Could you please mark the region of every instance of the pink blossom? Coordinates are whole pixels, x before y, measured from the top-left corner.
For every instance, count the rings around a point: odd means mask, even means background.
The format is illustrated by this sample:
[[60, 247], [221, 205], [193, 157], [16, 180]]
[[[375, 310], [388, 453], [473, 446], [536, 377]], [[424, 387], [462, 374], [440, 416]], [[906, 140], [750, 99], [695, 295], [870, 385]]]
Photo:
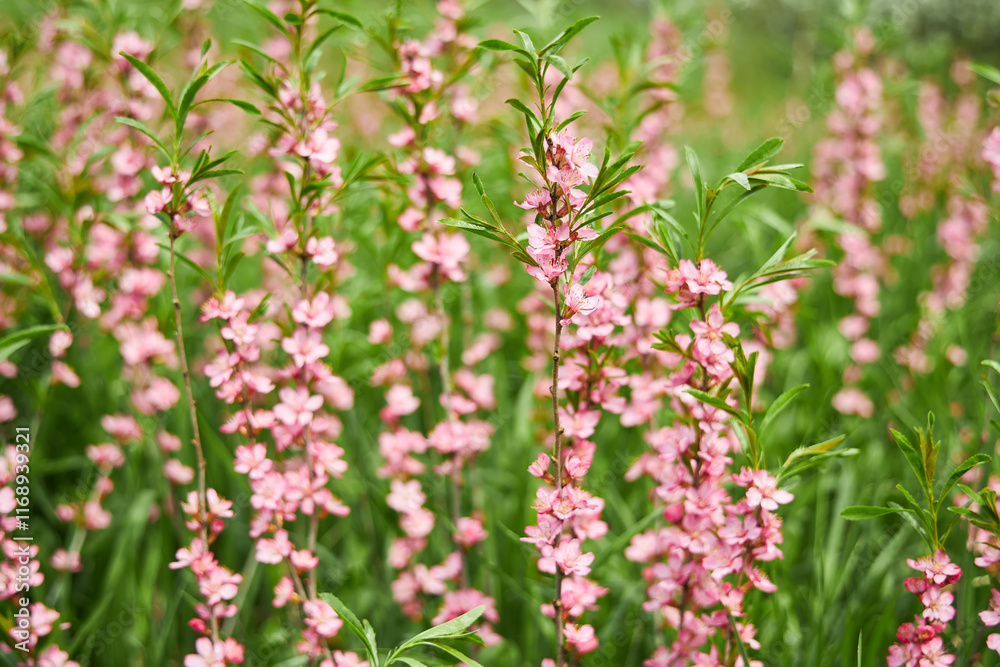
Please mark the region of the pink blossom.
[[555, 549], [552, 556], [556, 563], [562, 570], [564, 574], [578, 574], [585, 577], [590, 571], [590, 566], [594, 559], [594, 554], [590, 553], [582, 553], [579, 540], [575, 539], [567, 539], [561, 541]]

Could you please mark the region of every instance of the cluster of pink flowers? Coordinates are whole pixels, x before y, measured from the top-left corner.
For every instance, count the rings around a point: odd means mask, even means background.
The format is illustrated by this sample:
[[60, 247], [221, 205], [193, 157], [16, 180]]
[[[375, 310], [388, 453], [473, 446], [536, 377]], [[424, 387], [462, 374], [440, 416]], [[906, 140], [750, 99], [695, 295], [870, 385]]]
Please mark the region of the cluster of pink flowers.
[[[246, 299], [229, 292], [221, 299], [210, 299], [203, 308], [203, 320], [218, 319], [224, 322], [219, 332], [226, 345], [205, 370], [221, 399], [241, 407], [221, 429], [227, 433], [239, 433], [249, 441], [237, 447], [234, 468], [248, 477], [251, 490], [250, 504], [255, 511], [251, 523], [251, 537], [256, 539], [256, 560], [262, 564], [287, 566], [289, 574], [281, 578], [274, 591], [274, 606], [281, 607], [291, 601], [301, 603], [305, 624], [299, 650], [308, 655], [330, 654], [325, 641], [336, 634], [342, 623], [327, 603], [317, 598], [316, 571], [319, 561], [316, 552], [317, 524], [324, 516], [346, 516], [350, 510], [328, 489], [331, 479], [341, 478], [347, 469], [343, 449], [333, 441], [343, 429], [338, 418], [323, 411], [326, 404], [340, 411], [353, 407], [353, 390], [322, 361], [330, 352], [321, 335], [337, 314], [333, 300], [326, 292], [295, 302], [290, 311], [296, 328], [280, 341], [281, 349], [290, 357], [288, 366], [275, 370], [260, 362], [261, 348], [271, 348], [275, 327], [252, 322]], [[306, 543], [296, 545], [289, 530], [300, 514], [307, 517]], [[277, 389], [277, 401], [271, 408], [260, 406]]]
[[199, 490], [191, 490], [181, 508], [189, 518], [185, 523], [187, 528], [196, 533], [189, 546], [177, 549], [175, 562], [170, 563], [171, 569], [190, 568], [195, 576], [204, 602], [199, 602], [195, 607], [197, 617], [189, 621], [189, 625], [197, 632], [205, 636], [198, 639], [195, 646], [197, 654], [189, 654], [185, 659], [185, 667], [207, 667], [218, 665], [241, 664], [244, 658], [244, 648], [232, 638], [220, 639], [219, 634], [219, 624], [221, 620], [236, 615], [237, 607], [232, 602], [238, 592], [242, 576], [219, 564], [211, 551], [211, 543], [223, 529], [224, 519], [233, 517], [232, 502], [223, 498], [214, 489], [208, 488], [205, 495], [206, 500], [205, 507], [201, 506]]
[[955, 615], [953, 594], [947, 589], [961, 578], [962, 569], [951, 561], [942, 549], [938, 549], [934, 554], [917, 559], [907, 559], [907, 564], [924, 576], [907, 578], [905, 582], [906, 590], [918, 596], [924, 608], [921, 614], [911, 623], [905, 623], [897, 630], [897, 643], [890, 647], [887, 661], [888, 667], [945, 667], [954, 663], [956, 657], [950, 654], [941, 635]]
[[574, 241], [596, 238], [597, 234], [593, 229], [576, 224], [575, 216], [586, 201], [586, 195], [578, 186], [589, 183], [598, 173], [597, 167], [590, 160], [593, 145], [591, 139], [583, 138], [578, 140], [569, 134], [568, 129], [546, 138], [545, 169], [540, 175], [546, 187], [528, 193], [524, 202], [515, 202], [519, 207], [536, 213], [545, 224], [528, 223], [528, 253], [539, 266], [527, 266], [528, 273], [540, 281], [552, 284], [566, 271], [568, 265], [563, 251]]
[[[477, 104], [460, 78], [446, 81], [440, 67], [465, 67], [476, 42], [458, 27], [465, 14], [459, 2], [443, 0], [437, 3], [439, 16], [432, 31], [422, 40], [411, 38], [397, 44], [400, 68], [408, 83], [390, 96], [403, 107], [406, 125], [387, 140], [398, 152], [396, 170], [411, 179], [402, 191], [404, 206], [396, 218], [402, 230], [423, 234], [409, 246], [419, 260], [405, 270], [394, 263], [387, 268], [390, 283], [414, 295], [395, 307], [395, 318], [403, 329], [404, 345], [393, 342], [394, 325], [386, 318], [372, 323], [368, 342], [385, 347], [384, 362], [373, 371], [370, 384], [387, 387], [380, 416], [389, 429], [379, 434], [379, 450], [385, 462], [377, 474], [391, 480], [386, 504], [399, 515], [401, 535], [390, 544], [388, 562], [398, 573], [391, 586], [394, 599], [410, 618], [423, 619], [427, 602], [442, 598], [431, 623], [446, 622], [482, 604], [485, 608], [481, 622], [473, 626], [488, 646], [501, 641], [490, 625], [500, 620], [492, 597], [474, 587], [467, 560], [475, 557], [476, 546], [487, 538], [484, 513], [478, 509], [464, 511], [465, 477], [474, 460], [488, 448], [495, 427], [475, 415], [496, 408], [492, 376], [477, 373], [474, 368], [500, 345], [496, 330], [510, 327], [510, 322], [489, 312], [485, 318], [491, 331], [481, 334], [461, 353], [462, 366], [452, 369], [451, 323], [446, 307], [461, 293], [472, 251], [464, 235], [450, 231], [436, 221], [461, 207], [463, 185], [457, 170], [480, 160], [476, 152], [459, 144], [453, 150], [429, 145], [430, 138], [442, 130], [446, 108], [458, 129], [476, 119]], [[428, 548], [439, 518], [425, 505], [425, 484], [447, 486], [450, 499], [450, 541], [456, 546], [435, 563]], [[435, 423], [435, 406], [416, 395], [431, 396], [432, 366], [440, 383], [439, 403], [445, 414]], [[422, 417], [426, 430], [412, 430], [401, 423], [411, 415]], [[433, 476], [427, 479], [428, 458]], [[427, 348], [437, 343], [440, 352]], [[419, 382], [416, 394], [411, 382]]]
[[[937, 239], [946, 256], [945, 262], [931, 268], [932, 289], [920, 295], [921, 317], [908, 342], [894, 349], [894, 359], [914, 374], [924, 374], [932, 371], [932, 360], [926, 348], [941, 327], [945, 313], [958, 309], [964, 304], [979, 249], [978, 237], [982, 235], [988, 222], [987, 205], [977, 196], [969, 194], [962, 181], [967, 171], [980, 166], [969, 162], [981, 137], [979, 97], [974, 85], [975, 77], [965, 60], [953, 63], [952, 76], [962, 91], [950, 109], [939, 86], [932, 83], [922, 84], [918, 99], [917, 116], [922, 134], [919, 156], [908, 180], [911, 190], [900, 196], [900, 209], [911, 220], [933, 208], [939, 196], [946, 198], [948, 215], [937, 222]], [[964, 364], [964, 350], [953, 345], [945, 351], [949, 363]]]
[[[263, 245], [276, 261], [265, 262], [262, 288], [239, 296], [231, 290], [210, 298], [202, 305], [202, 322], [216, 320], [220, 328], [213, 358], [202, 367], [218, 397], [235, 409], [220, 431], [243, 438], [235, 450], [234, 470], [247, 476], [250, 488], [250, 535], [255, 541], [256, 562], [284, 571], [273, 590], [273, 607], [295, 606], [292, 616], [302, 623], [297, 650], [329, 667], [365, 664], [353, 653], [332, 650], [330, 643], [344, 624], [332, 607], [319, 597], [319, 555], [317, 550], [321, 520], [330, 516], [344, 517], [351, 511], [330, 489], [332, 481], [343, 477], [348, 468], [343, 449], [336, 442], [343, 429], [340, 419], [329, 410], [350, 410], [355, 402], [352, 388], [323, 360], [332, 352], [323, 335], [334, 321], [348, 317], [351, 311], [336, 285], [353, 271], [344, 257], [347, 247], [322, 231], [321, 222], [337, 212], [336, 193], [345, 185], [338, 160], [341, 142], [332, 134], [337, 128], [319, 85], [309, 80], [309, 73], [288, 65], [294, 47], [285, 35], [271, 40], [265, 45], [287, 78], [277, 83], [277, 96], [269, 112], [280, 133], [267, 151], [296, 185], [291, 185], [277, 170], [257, 177], [252, 203], [273, 222], [273, 232]], [[323, 285], [310, 296], [309, 271], [315, 268]], [[284, 311], [290, 320], [280, 325], [277, 320]]]
[[837, 235], [837, 243], [844, 254], [834, 271], [834, 288], [837, 293], [853, 300], [855, 312], [843, 319], [839, 326], [841, 333], [852, 342], [851, 355], [855, 364], [845, 371], [844, 380], [847, 386], [833, 397], [833, 407], [840, 412], [868, 417], [875, 411], [871, 400], [855, 385], [861, 377], [862, 367], [877, 360], [881, 353], [878, 343], [865, 336], [870, 321], [880, 313], [880, 282], [886, 275], [888, 263], [885, 253], [872, 239], [881, 228], [881, 212], [879, 203], [873, 195], [871, 185], [885, 179], [886, 170], [876, 138], [882, 126], [882, 84], [878, 73], [863, 64], [874, 48], [874, 36], [865, 28], [855, 30], [853, 42], [854, 51], [843, 50], [834, 55], [834, 62], [839, 80], [835, 95], [836, 106], [827, 119], [827, 126], [832, 136], [816, 144], [813, 164], [816, 198], [822, 211], [848, 224], [850, 228]]
[[[589, 197], [579, 187], [590, 183], [600, 172], [591, 161], [593, 142], [587, 138], [576, 138], [566, 129], [542, 137], [543, 155], [533, 155], [530, 149], [522, 151], [521, 160], [535, 168], [540, 186], [515, 205], [529, 212], [527, 252], [537, 265], [526, 264], [526, 271], [542, 285], [549, 285], [556, 305], [554, 346], [548, 338], [552, 320], [541, 296], [531, 295], [519, 307], [529, 314], [530, 343], [536, 351], [538, 371], [547, 366], [551, 358], [553, 377], [547, 392], [552, 401], [555, 426], [553, 454], [541, 453], [527, 470], [547, 484], [536, 492], [534, 525], [528, 526], [522, 541], [536, 545], [539, 556], [537, 568], [556, 577], [556, 598], [542, 605], [542, 612], [555, 620], [558, 635], [557, 660], [545, 659], [542, 665], [562, 667], [565, 652], [577, 657], [593, 651], [599, 646], [594, 627], [580, 622], [584, 611], [597, 609], [597, 600], [609, 591], [588, 578], [595, 554], [584, 550], [584, 540], [600, 540], [608, 530], [601, 516], [605, 502], [582, 488], [597, 446], [592, 440], [604, 407], [614, 405], [620, 413], [623, 401], [617, 395], [623, 373], [595, 362], [591, 353], [607, 351], [607, 344], [618, 326], [624, 324], [624, 301], [611, 298], [614, 288], [610, 274], [593, 271], [590, 280], [582, 285], [583, 264], [576, 275], [567, 274], [567, 257], [574, 242], [596, 238], [597, 232], [581, 223], [578, 217]], [[540, 382], [535, 393], [545, 393], [544, 384]], [[550, 358], [540, 350], [544, 347], [550, 350]], [[560, 393], [565, 393], [567, 401], [560, 400]]]
[[[584, 540], [602, 540], [609, 528], [601, 517], [606, 502], [583, 488], [585, 477], [591, 466], [597, 446], [592, 439], [604, 411], [621, 414], [627, 403], [619, 394], [626, 373], [608, 364], [596, 363], [595, 359], [612, 349], [613, 334], [625, 323], [624, 302], [615, 289], [610, 274], [596, 271], [585, 285], [575, 283], [568, 288], [561, 315], [564, 330], [560, 339], [561, 368], [557, 390], [566, 396], [558, 408], [562, 442], [559, 462], [547, 453], [541, 453], [527, 471], [548, 485], [537, 490], [534, 508], [537, 514], [535, 525], [528, 526], [523, 541], [534, 544], [539, 551], [538, 570], [552, 574], [560, 573], [562, 577], [558, 612], [553, 604], [542, 604], [542, 612], [562, 624], [567, 649], [577, 656], [596, 650], [598, 644], [594, 627], [580, 622], [583, 612], [597, 608], [597, 601], [609, 591], [588, 577], [595, 554], [583, 551]], [[536, 394], [545, 395], [549, 392], [543, 381], [536, 388]], [[535, 305], [545, 306], [539, 297], [528, 297]]]
[[[628, 480], [647, 475], [657, 483], [654, 497], [664, 505], [664, 517], [670, 525], [636, 534], [626, 552], [627, 559], [650, 564], [643, 572], [650, 596], [643, 608], [657, 612], [676, 635], [671, 645], [661, 647], [644, 664], [648, 667], [669, 667], [684, 659], [699, 664], [725, 665], [736, 656], [729, 627], [732, 616], [745, 646], [758, 649], [754, 626], [744, 618], [743, 598], [752, 588], [770, 593], [777, 589], [757, 565], [781, 557], [781, 520], [775, 511], [793, 499], [789, 492], [777, 488], [776, 479], [766, 471], [743, 467], [737, 475], [727, 469], [739, 447], [725, 412], [700, 401], [685, 390], [692, 387], [706, 392], [729, 381], [735, 356], [721, 335], [739, 336], [739, 326], [726, 321], [717, 303], [705, 310], [705, 298], [732, 289], [725, 273], [707, 258], [697, 265], [686, 260], [668, 273], [667, 290], [678, 298], [677, 308], [698, 307], [704, 319], [691, 321], [692, 335], [679, 334], [674, 338], [681, 352], [667, 354], [671, 407], [679, 417], [671, 425], [646, 432], [645, 437], [656, 453], [643, 455], [628, 472]], [[706, 650], [706, 642], [721, 631], [729, 653], [721, 656], [713, 643]], [[730, 482], [747, 490], [741, 499], [732, 498], [725, 485]]]

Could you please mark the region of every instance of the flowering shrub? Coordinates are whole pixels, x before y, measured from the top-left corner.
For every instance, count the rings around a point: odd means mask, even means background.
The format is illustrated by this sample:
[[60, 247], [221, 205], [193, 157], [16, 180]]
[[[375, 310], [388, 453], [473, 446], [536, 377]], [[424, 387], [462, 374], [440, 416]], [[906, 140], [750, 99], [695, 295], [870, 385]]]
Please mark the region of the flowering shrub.
[[[696, 12], [616, 3], [600, 22], [580, 3], [336, 3], [325, 0], [158, 0], [154, 2], [11, 3], [0, 8], [0, 508], [0, 663], [38, 667], [117, 665], [384, 667], [389, 665], [714, 666], [882, 664], [911, 667], [994, 664], [1000, 652], [1000, 484], [993, 455], [999, 431], [996, 207], [1000, 183], [1000, 69], [954, 56], [993, 57], [974, 42], [914, 55], [877, 16], [825, 17], [823, 45], [803, 39], [748, 48], [775, 13], [742, 0]], [[932, 415], [913, 443], [903, 432], [923, 414]], [[795, 76], [778, 74], [779, 53], [794, 56]]]

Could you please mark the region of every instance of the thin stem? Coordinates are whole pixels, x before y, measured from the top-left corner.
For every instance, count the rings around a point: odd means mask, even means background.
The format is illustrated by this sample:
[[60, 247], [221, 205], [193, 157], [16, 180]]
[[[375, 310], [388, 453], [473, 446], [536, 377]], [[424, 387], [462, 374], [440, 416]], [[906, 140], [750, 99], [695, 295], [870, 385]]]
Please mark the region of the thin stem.
[[[438, 367], [439, 373], [442, 379], [442, 387], [447, 422], [453, 422], [456, 416], [452, 408], [452, 389], [449, 354], [450, 346], [450, 325], [444, 306], [440, 287], [440, 278], [437, 265], [434, 269], [433, 293], [436, 313], [441, 320], [441, 330], [440, 339], [441, 351]], [[461, 499], [462, 477], [459, 454], [455, 454], [452, 459], [452, 470], [450, 475], [451, 489], [451, 516], [452, 522], [457, 528], [458, 520], [461, 516]], [[468, 574], [464, 558], [461, 574], [461, 581], [463, 588], [468, 586]]]
[[[175, 253], [176, 231], [172, 222], [169, 233], [170, 243], [170, 268], [168, 276], [171, 288], [174, 309], [175, 335], [188, 402], [189, 414], [192, 426], [192, 440], [196, 450], [199, 507], [199, 536], [206, 552], [209, 548], [208, 531], [205, 519], [208, 511], [206, 485], [206, 463], [203, 451], [197, 419], [195, 399], [193, 395], [184, 343], [181, 310], [175, 275]], [[212, 633], [214, 642], [218, 640], [218, 621], [212, 613]]]
[[[551, 283], [555, 307], [555, 337], [553, 349], [552, 380], [550, 391], [552, 398], [552, 406], [555, 432], [554, 455], [556, 470], [555, 474], [557, 493], [557, 498], [561, 498], [563, 489], [562, 458], [562, 429], [560, 425], [558, 392], [560, 357], [560, 343], [562, 330], [561, 315], [562, 307], [560, 298], [559, 279], [558, 277]], [[563, 575], [561, 568], [557, 565], [555, 575], [555, 598], [553, 604], [556, 627], [557, 643], [557, 654], [556, 667], [563, 667], [565, 659], [565, 649], [563, 635], [562, 607], [561, 598]]]

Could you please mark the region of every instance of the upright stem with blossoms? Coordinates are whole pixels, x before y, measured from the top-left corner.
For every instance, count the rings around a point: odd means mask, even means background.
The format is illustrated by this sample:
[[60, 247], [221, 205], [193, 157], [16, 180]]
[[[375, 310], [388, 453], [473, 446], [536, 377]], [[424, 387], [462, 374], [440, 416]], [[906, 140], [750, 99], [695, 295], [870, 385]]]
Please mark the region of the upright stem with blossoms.
[[[812, 259], [812, 251], [784, 261], [791, 237], [762, 267], [736, 286], [707, 254], [707, 238], [737, 204], [768, 185], [794, 190], [808, 190], [808, 186], [788, 176], [786, 170], [796, 165], [767, 166], [781, 148], [781, 140], [770, 140], [751, 153], [735, 170], [712, 189], [704, 182], [696, 155], [688, 148], [687, 157], [696, 191], [696, 229], [690, 232], [667, 212], [659, 210], [647, 227], [649, 237], [632, 234], [632, 238], [669, 258], [671, 266], [664, 277], [665, 290], [676, 302], [670, 307], [679, 314], [692, 311], [682, 333], [672, 328], [659, 333], [654, 348], [663, 352], [673, 424], [645, 433], [656, 454], [643, 455], [628, 473], [630, 479], [646, 474], [656, 482], [654, 498], [663, 505], [663, 516], [668, 525], [635, 535], [625, 554], [628, 559], [649, 564], [643, 571], [649, 598], [643, 608], [660, 616], [668, 638], [644, 664], [648, 667], [700, 664], [749, 666], [747, 647], [759, 649], [754, 627], [743, 610], [744, 597], [752, 588], [768, 593], [777, 589], [758, 564], [781, 557], [781, 521], [775, 510], [793, 499], [778, 483], [794, 473], [798, 463], [791, 456], [776, 476], [768, 473], [761, 435], [784, 406], [806, 386], [790, 389], [756, 420], [754, 399], [758, 353], [745, 354], [737, 321], [756, 314], [745, 306], [747, 295], [775, 282], [800, 278], [827, 263]], [[675, 234], [688, 239], [693, 259], [681, 258], [683, 249], [674, 242]], [[825, 454], [836, 441], [813, 447], [799, 459]], [[745, 489], [742, 499], [731, 497], [727, 481]], [[738, 455], [745, 460], [737, 474], [728, 469]]]
[[[524, 115], [531, 146], [522, 151], [519, 159], [533, 169], [535, 188], [517, 206], [534, 214], [527, 226], [528, 244], [526, 248], [507, 230], [478, 177], [473, 180], [491, 219], [482, 219], [463, 210], [464, 218], [441, 221], [504, 244], [534, 278], [548, 287], [552, 297], [553, 336], [550, 396], [553, 431], [552, 454], [540, 454], [528, 471], [550, 486], [538, 489], [535, 505], [537, 520], [522, 540], [536, 545], [539, 552], [538, 570], [555, 575], [553, 601], [542, 605], [542, 612], [555, 619], [556, 657], [542, 663], [559, 667], [598, 647], [593, 626], [577, 624], [585, 609], [596, 609], [596, 600], [608, 591], [587, 578], [595, 554], [583, 551], [582, 540], [602, 537], [607, 528], [599, 518], [604, 502], [582, 489], [583, 479], [593, 457], [594, 443], [587, 440], [601, 414], [587, 409], [587, 402], [577, 404], [572, 412], [560, 402], [560, 369], [563, 362], [564, 328], [579, 316], [584, 318], [598, 309], [599, 299], [588, 295], [583, 286], [595, 275], [596, 265], [577, 278], [577, 269], [624, 225], [619, 219], [599, 233], [592, 226], [607, 214], [608, 203], [627, 193], [615, 189], [640, 167], [628, 166], [636, 149], [632, 145], [614, 161], [606, 148], [601, 166], [591, 163], [592, 140], [572, 136], [567, 128], [582, 112], [556, 118], [558, 99], [578, 67], [571, 69], [558, 54], [574, 36], [597, 18], [587, 18], [573, 24], [545, 46], [536, 50], [529, 35], [517, 30], [523, 48], [500, 40], [486, 40], [479, 45], [489, 50], [513, 53], [532, 83], [536, 97], [533, 110], [516, 99], [507, 102]], [[550, 72], [558, 81], [550, 89]]]
[[[897, 642], [890, 647], [887, 658], [887, 667], [946, 667], [956, 660], [945, 637], [949, 622], [955, 617], [953, 587], [962, 575], [962, 569], [951, 561], [945, 550], [945, 542], [955, 522], [951, 521], [943, 528], [940, 513], [952, 491], [964, 476], [978, 466], [989, 463], [992, 459], [984, 454], [974, 454], [951, 470], [943, 485], [936, 484], [937, 459], [941, 444], [934, 436], [934, 415], [928, 414], [927, 428], [914, 428], [919, 440], [914, 444], [902, 433], [892, 429], [892, 436], [917, 479], [919, 492], [913, 495], [901, 485], [896, 485], [903, 495], [903, 504], [892, 503], [890, 507], [850, 506], [841, 515], [850, 520], [868, 519], [895, 513], [905, 513], [929, 550], [929, 555], [916, 559], [906, 559], [907, 565], [925, 576], [908, 578], [903, 582], [906, 589], [918, 597], [923, 609], [913, 622], [900, 625], [896, 635]], [[947, 507], [951, 511], [965, 516], [976, 526], [992, 530], [1000, 526], [996, 512], [996, 493], [988, 488], [980, 494], [963, 484], [961, 490], [976, 503], [975, 510], [964, 507]], [[994, 550], [987, 546], [985, 554], [976, 560], [977, 565], [987, 567], [992, 563]], [[992, 617], [987, 616], [982, 619], [989, 625]]]
[[[145, 63], [125, 52], [121, 54], [160, 93], [173, 126], [173, 137], [169, 148], [142, 122], [130, 119], [118, 120], [150, 137], [168, 164], [153, 167], [151, 171], [161, 188], [149, 192], [145, 197], [146, 210], [166, 224], [169, 243], [169, 278], [175, 327], [175, 341], [187, 397], [187, 404], [197, 465], [197, 490], [191, 491], [181, 508], [190, 517], [184, 525], [197, 534], [188, 547], [179, 548], [171, 569], [190, 568], [195, 575], [205, 602], [196, 604], [197, 618], [190, 620], [190, 626], [202, 636], [196, 641], [196, 653], [185, 657], [185, 667], [202, 667], [243, 663], [244, 647], [231, 637], [222, 640], [220, 622], [236, 615], [237, 607], [230, 602], [236, 595], [243, 576], [219, 564], [211, 550], [211, 544], [223, 529], [224, 519], [233, 517], [232, 503], [207, 486], [204, 455], [183, 332], [181, 304], [177, 287], [176, 269], [178, 254], [177, 241], [183, 234], [211, 221], [213, 214], [207, 182], [213, 179], [242, 172], [218, 168], [230, 157], [212, 158], [206, 149], [199, 153], [190, 171], [182, 169], [182, 163], [198, 142], [197, 138], [184, 148], [183, 136], [189, 114], [194, 105], [195, 95], [225, 67], [226, 63], [210, 66], [204, 61], [211, 42], [203, 44], [199, 65], [176, 102], [161, 78]], [[197, 265], [185, 257], [187, 264]]]
[[[488, 646], [501, 641], [489, 623], [499, 620], [494, 599], [474, 585], [470, 562], [477, 544], [487, 539], [482, 509], [465, 512], [466, 481], [477, 457], [488, 448], [494, 425], [475, 417], [477, 412], [496, 408], [491, 375], [477, 375], [474, 368], [490, 351], [464, 350], [461, 368], [452, 368], [453, 343], [449, 310], [468, 278], [466, 271], [471, 249], [464, 236], [439, 224], [438, 219], [460, 208], [462, 199], [461, 168], [478, 160], [478, 154], [460, 144], [467, 124], [475, 120], [477, 102], [468, 94], [467, 75], [478, 73], [476, 43], [464, 31], [469, 22], [460, 2], [443, 0], [436, 5], [439, 14], [432, 31], [421, 40], [403, 33], [400, 17], [391, 15], [383, 46], [402, 78], [385, 96], [387, 104], [405, 124], [387, 139], [399, 157], [395, 163], [404, 207], [394, 220], [405, 232], [422, 234], [409, 246], [420, 261], [405, 268], [394, 262], [387, 267], [390, 283], [415, 296], [400, 303], [394, 313], [406, 332], [407, 346], [392, 346], [392, 353], [401, 352], [375, 369], [371, 379], [373, 385], [388, 385], [381, 415], [388, 429], [379, 435], [379, 448], [385, 462], [377, 474], [391, 479], [387, 505], [398, 513], [402, 535], [391, 541], [388, 563], [399, 572], [391, 585], [394, 598], [410, 618], [419, 619], [424, 613], [424, 596], [444, 598], [432, 622], [446, 622], [482, 604], [484, 623], [473, 626]], [[421, 477], [427, 468], [420, 454], [440, 456], [431, 471], [450, 497], [449, 512], [454, 531], [448, 540], [458, 546], [435, 565], [423, 563], [436, 524], [435, 513], [425, 506], [428, 497]], [[393, 325], [387, 317], [373, 323], [369, 342], [381, 346], [393, 341]], [[432, 387], [432, 369], [437, 371], [444, 419], [436, 421], [434, 404], [417, 396]], [[400, 422], [421, 408], [426, 432], [411, 430]], [[453, 133], [446, 134], [447, 121], [453, 121]], [[416, 377], [418, 393], [410, 385], [412, 376]]]

